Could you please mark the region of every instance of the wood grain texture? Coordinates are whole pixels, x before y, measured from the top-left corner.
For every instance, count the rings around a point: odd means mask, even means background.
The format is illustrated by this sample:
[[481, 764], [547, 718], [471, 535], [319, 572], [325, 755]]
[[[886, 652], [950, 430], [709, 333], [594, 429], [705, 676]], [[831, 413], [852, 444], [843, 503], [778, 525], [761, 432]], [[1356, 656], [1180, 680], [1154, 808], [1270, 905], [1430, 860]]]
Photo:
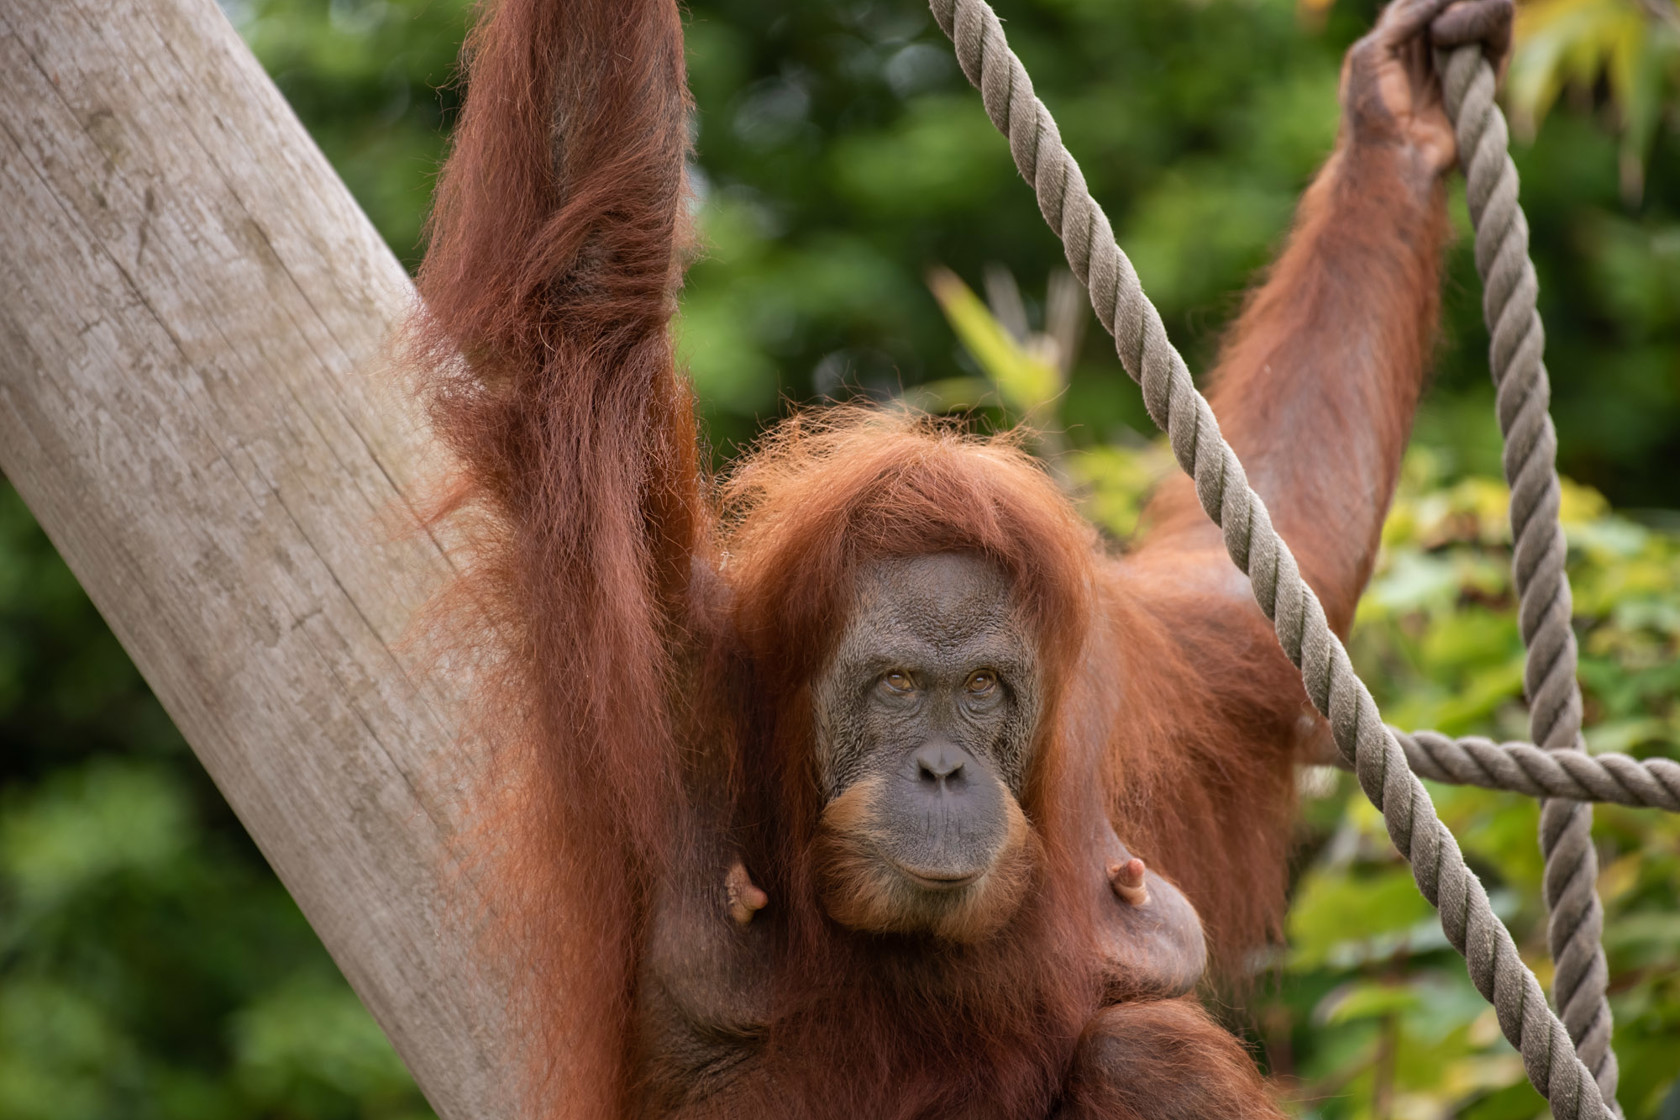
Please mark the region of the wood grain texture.
[[390, 332], [414, 297], [408, 278], [212, 0], [7, 0], [0, 12], [0, 462], [443, 1117], [503, 1115], [497, 990], [475, 963], [476, 902], [450, 855], [460, 816], [446, 685], [412, 672], [403, 643], [414, 613], [449, 570], [446, 552], [426, 534], [393, 532], [417, 484], [425, 442], [399, 387], [383, 368]]

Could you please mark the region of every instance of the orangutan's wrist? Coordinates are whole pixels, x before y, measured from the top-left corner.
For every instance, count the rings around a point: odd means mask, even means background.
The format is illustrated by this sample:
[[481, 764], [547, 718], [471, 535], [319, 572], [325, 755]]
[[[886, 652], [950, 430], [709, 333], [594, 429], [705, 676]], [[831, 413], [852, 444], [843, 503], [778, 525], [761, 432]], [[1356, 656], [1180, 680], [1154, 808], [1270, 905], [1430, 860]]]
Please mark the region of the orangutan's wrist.
[[1445, 180], [1454, 165], [1438, 147], [1416, 141], [1397, 128], [1382, 130], [1357, 130], [1347, 127], [1326, 172], [1335, 178], [1338, 189], [1380, 195], [1391, 204], [1401, 204], [1423, 212], [1440, 203]]

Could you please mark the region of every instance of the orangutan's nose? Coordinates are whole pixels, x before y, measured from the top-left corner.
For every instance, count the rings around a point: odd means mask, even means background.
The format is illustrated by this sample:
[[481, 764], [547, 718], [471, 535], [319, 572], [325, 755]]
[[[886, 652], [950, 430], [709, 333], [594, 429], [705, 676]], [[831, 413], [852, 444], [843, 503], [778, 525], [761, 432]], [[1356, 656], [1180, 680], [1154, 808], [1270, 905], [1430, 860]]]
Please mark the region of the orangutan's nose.
[[926, 744], [917, 750], [913, 758], [917, 768], [918, 780], [925, 786], [935, 787], [942, 791], [948, 789], [957, 788], [966, 783], [965, 764], [967, 760], [967, 753], [947, 742], [937, 740]]

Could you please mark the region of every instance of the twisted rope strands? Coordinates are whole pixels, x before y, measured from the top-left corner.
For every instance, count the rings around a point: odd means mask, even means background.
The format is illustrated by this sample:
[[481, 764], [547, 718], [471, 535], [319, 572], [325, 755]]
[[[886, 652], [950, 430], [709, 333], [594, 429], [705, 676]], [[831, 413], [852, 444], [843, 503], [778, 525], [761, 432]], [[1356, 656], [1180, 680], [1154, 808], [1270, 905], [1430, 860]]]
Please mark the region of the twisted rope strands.
[[[1435, 54], [1448, 114], [1454, 124], [1475, 234], [1475, 260], [1483, 285], [1483, 314], [1491, 336], [1489, 362], [1497, 393], [1497, 413], [1504, 440], [1503, 466], [1511, 491], [1510, 514], [1520, 633], [1528, 651], [1524, 676], [1533, 742], [1549, 751], [1581, 751], [1582, 706], [1564, 535], [1558, 519], [1561, 491], [1555, 467], [1556, 435], [1549, 413], [1549, 381], [1543, 359], [1544, 335], [1536, 304], [1538, 284], [1528, 253], [1528, 226], [1518, 200], [1518, 174], [1509, 155], [1506, 122], [1494, 99], [1496, 78], [1476, 46]], [[1544, 799], [1540, 826], [1549, 950], [1557, 966], [1552, 993], [1580, 1057], [1593, 1072], [1605, 1100], [1614, 1102], [1619, 1069], [1610, 1043], [1611, 1015], [1607, 999], [1608, 971], [1602, 944], [1603, 910], [1596, 893], [1597, 857], [1591, 835], [1592, 807], [1581, 800]]]
[[1389, 728], [1401, 746], [1412, 770], [1422, 778], [1536, 796], [1612, 803], [1680, 812], [1680, 762], [1664, 759], [1639, 760], [1623, 754], [1590, 755], [1576, 750], [1548, 751], [1526, 742], [1501, 743], [1482, 737], [1455, 738], [1433, 731], [1406, 732]]
[[960, 66], [979, 91], [992, 122], [1007, 136], [1018, 169], [1036, 191], [1042, 213], [1063, 242], [1070, 267], [1087, 288], [1099, 319], [1116, 339], [1118, 353], [1130, 376], [1139, 381], [1150, 417], [1167, 433], [1176, 459], [1193, 478], [1201, 506], [1222, 530], [1228, 554], [1249, 577], [1256, 600], [1275, 628], [1280, 645], [1301, 672], [1310, 700], [1328, 719], [1340, 751], [1351, 760], [1365, 794], [1382, 810], [1391, 840], [1410, 862], [1420, 891], [1438, 909], [1448, 941], [1465, 956], [1471, 981], [1495, 1008], [1502, 1031], [1521, 1054], [1529, 1081], [1549, 1100], [1556, 1120], [1599, 1119], [1610, 1115], [1593, 1076], [1576, 1056], [1563, 1024], [1551, 1012], [1538, 982], [1522, 962], [1510, 934], [1493, 913], [1484, 890], [1394, 740], [1297, 566], [1191, 378], [1112, 232], [1018, 58], [1010, 52], [998, 17], [983, 0], [930, 0], [935, 19], [954, 44]]

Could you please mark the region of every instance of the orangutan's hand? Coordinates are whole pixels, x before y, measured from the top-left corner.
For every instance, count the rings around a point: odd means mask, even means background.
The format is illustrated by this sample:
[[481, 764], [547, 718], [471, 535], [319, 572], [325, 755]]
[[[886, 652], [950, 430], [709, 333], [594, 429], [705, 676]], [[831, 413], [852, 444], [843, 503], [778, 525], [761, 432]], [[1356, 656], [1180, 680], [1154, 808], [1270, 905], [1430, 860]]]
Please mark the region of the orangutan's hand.
[[1383, 12], [1375, 28], [1351, 47], [1344, 61], [1341, 94], [1348, 141], [1354, 144], [1402, 144], [1413, 150], [1423, 171], [1436, 177], [1450, 170], [1457, 161], [1456, 143], [1442, 103], [1441, 87], [1433, 65], [1432, 50], [1479, 42], [1498, 72], [1503, 72], [1511, 46], [1513, 0], [1394, 0]]

